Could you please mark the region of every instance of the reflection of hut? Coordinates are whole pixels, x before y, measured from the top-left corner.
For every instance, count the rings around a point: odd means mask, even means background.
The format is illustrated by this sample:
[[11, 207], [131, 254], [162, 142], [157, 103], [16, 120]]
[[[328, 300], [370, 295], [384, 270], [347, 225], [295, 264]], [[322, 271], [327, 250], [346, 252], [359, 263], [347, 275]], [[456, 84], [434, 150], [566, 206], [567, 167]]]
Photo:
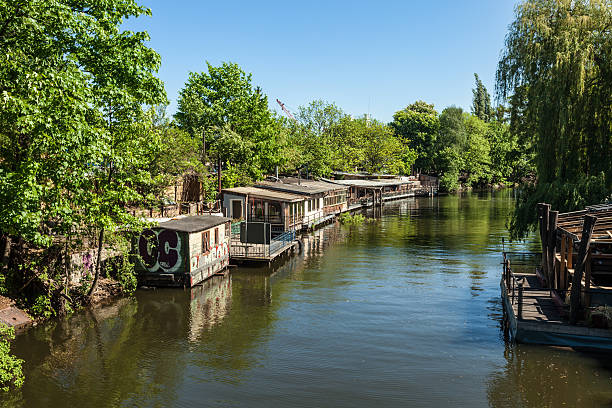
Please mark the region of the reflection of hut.
[[229, 261], [230, 219], [222, 217], [209, 215], [200, 215], [175, 219], [161, 223], [156, 227], [143, 231], [135, 241], [134, 246], [135, 261], [139, 282], [148, 285], [177, 286], [192, 286], [206, 279], [227, 267]]
[[191, 298], [190, 307], [191, 317], [189, 321], [189, 340], [193, 342], [199, 339], [204, 330], [209, 330], [216, 325], [220, 323], [227, 314], [231, 304], [232, 287], [231, 274], [214, 277], [208, 280], [201, 285], [191, 289]]

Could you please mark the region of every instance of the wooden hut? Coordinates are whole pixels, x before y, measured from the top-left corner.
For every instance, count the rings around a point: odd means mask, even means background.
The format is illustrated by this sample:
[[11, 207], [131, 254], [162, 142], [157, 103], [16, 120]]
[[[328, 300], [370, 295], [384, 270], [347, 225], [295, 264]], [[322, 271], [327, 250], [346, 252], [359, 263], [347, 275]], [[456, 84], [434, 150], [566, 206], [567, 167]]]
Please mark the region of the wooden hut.
[[212, 215], [199, 215], [175, 219], [161, 223], [157, 226], [143, 231], [134, 241], [133, 245], [134, 261], [139, 283], [143, 285], [160, 286], [177, 286], [190, 287], [210, 277], [226, 268], [229, 262], [230, 242], [231, 231], [230, 224], [231, 219]]

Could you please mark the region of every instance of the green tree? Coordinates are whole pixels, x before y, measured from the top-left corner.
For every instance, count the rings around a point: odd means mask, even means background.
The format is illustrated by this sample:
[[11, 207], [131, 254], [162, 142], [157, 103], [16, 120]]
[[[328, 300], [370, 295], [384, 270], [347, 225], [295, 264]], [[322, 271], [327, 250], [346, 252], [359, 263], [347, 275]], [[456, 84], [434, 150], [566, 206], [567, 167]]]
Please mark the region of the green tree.
[[436, 141], [436, 149], [441, 150], [447, 147], [451, 147], [461, 153], [466, 147], [468, 137], [466, 129], [463, 109], [455, 106], [451, 106], [444, 109], [440, 115], [439, 120], [440, 124]]
[[132, 186], [143, 172], [140, 167], [147, 136], [140, 130], [144, 105], [165, 102], [163, 83], [154, 76], [160, 64], [160, 56], [144, 44], [149, 38], [146, 33], [120, 30], [124, 18], [151, 13], [131, 0], [110, 0], [96, 5], [78, 1], [58, 1], [43, 5], [36, 2], [0, 2], [0, 189], [0, 229], [7, 239], [15, 241], [8, 267], [14, 288], [28, 287], [24, 292], [52, 294], [54, 299], [62, 299], [69, 254], [82, 245], [102, 244], [104, 231], [129, 227], [137, 222], [127, 214], [124, 203], [141, 199]]
[[467, 136], [468, 134], [466, 148], [464, 151], [464, 165], [463, 169], [466, 174], [466, 182], [472, 185], [489, 183], [491, 180], [490, 167], [491, 163], [490, 156], [490, 147], [486, 137], [487, 129], [487, 124], [483, 121], [474, 115], [466, 114], [465, 119], [465, 125]]
[[245, 73], [236, 63], [224, 62], [218, 68], [207, 62], [207, 72], [191, 73], [183, 89], [179, 92], [178, 109], [175, 118], [180, 128], [186, 130], [193, 138], [202, 138], [205, 156], [210, 153], [210, 159], [216, 159], [242, 173], [239, 178], [245, 181], [260, 179], [264, 173], [270, 171], [285, 159], [279, 155], [281, 142], [278, 137], [279, 125], [268, 108], [267, 98], [258, 87], [253, 88], [250, 74]]
[[493, 119], [495, 113], [491, 105], [490, 96], [486, 88], [475, 72], [474, 74], [476, 87], [472, 89], [473, 95], [472, 114], [473, 114], [485, 122], [488, 122]]
[[612, 111], [611, 107], [612, 83], [612, 13], [609, 1], [585, 0], [570, 1], [562, 0], [528, 0], [517, 6], [515, 20], [510, 27], [497, 72], [497, 93], [511, 102], [511, 129], [520, 138], [530, 138], [533, 146], [538, 186], [528, 189], [529, 193], [522, 196], [511, 223], [513, 236], [523, 236], [535, 222], [535, 204], [539, 201], [550, 202], [557, 210], [570, 210], [603, 200], [612, 190]]
[[343, 143], [339, 140], [346, 140], [347, 131], [350, 127], [350, 119], [336, 104], [316, 99], [306, 106], [300, 106], [296, 115], [296, 121], [286, 121], [291, 145], [296, 146], [299, 153], [294, 156], [293, 168], [307, 168], [310, 173], [317, 176], [327, 176], [334, 170], [346, 168], [346, 163], [342, 161], [343, 154], [349, 150], [337, 150], [338, 146], [344, 149]]
[[439, 117], [433, 106], [422, 101], [418, 101], [395, 113], [393, 122], [389, 125], [393, 128], [396, 135], [403, 143], [417, 154], [417, 159], [413, 165], [424, 172], [429, 172], [434, 170], [434, 149], [437, 133], [439, 126]]
[[367, 172], [372, 173], [403, 174], [410, 168], [417, 156], [407, 147], [402, 144], [400, 140], [395, 137], [392, 129], [388, 126], [376, 120], [368, 120], [364, 117], [354, 121], [359, 128], [362, 135], [359, 139], [362, 143], [361, 163], [360, 167]]

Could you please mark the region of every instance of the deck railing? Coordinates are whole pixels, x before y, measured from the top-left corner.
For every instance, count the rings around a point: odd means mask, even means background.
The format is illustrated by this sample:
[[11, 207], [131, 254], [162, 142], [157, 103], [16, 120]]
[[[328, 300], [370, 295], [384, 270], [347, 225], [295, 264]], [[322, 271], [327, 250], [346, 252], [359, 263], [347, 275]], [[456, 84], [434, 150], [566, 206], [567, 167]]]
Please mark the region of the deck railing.
[[[535, 268], [540, 263], [539, 259], [539, 254], [526, 252], [503, 252], [503, 263], [502, 278], [504, 282], [507, 294], [509, 296], [511, 305], [517, 304], [517, 319], [522, 320], [523, 301], [525, 277], [515, 275], [513, 268], [513, 266], [523, 267], [528, 269]], [[511, 263], [511, 259], [515, 260]]]
[[240, 235], [232, 236], [230, 247], [230, 256], [232, 257], [258, 259], [268, 259], [281, 251], [286, 247], [292, 245], [296, 236], [295, 231], [287, 231], [271, 239], [269, 244], [262, 244], [244, 243], [240, 241]]

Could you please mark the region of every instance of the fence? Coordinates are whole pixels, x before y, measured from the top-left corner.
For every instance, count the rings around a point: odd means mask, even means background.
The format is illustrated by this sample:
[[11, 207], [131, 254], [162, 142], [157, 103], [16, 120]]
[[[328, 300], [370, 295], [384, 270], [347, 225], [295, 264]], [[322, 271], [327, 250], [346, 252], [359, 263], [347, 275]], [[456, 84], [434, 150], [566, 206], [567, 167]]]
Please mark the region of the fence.
[[517, 319], [522, 320], [523, 301], [523, 297], [525, 278], [524, 276], [518, 277], [515, 273], [515, 269], [524, 273], [533, 273], [536, 267], [541, 264], [541, 254], [537, 253], [521, 252], [503, 252], [503, 265], [502, 278], [504, 282], [507, 294], [512, 305], [517, 304]]
[[[260, 244], [244, 243], [240, 241], [240, 233], [232, 235], [230, 250], [231, 257], [240, 258], [246, 258], [255, 259], [259, 258], [264, 259], [272, 259], [277, 255], [285, 248], [293, 244], [296, 235], [294, 231], [287, 231], [271, 239], [269, 244]], [[238, 224], [237, 229], [240, 230], [240, 223], [235, 223]], [[233, 230], [235, 227], [233, 223], [232, 228]]]

